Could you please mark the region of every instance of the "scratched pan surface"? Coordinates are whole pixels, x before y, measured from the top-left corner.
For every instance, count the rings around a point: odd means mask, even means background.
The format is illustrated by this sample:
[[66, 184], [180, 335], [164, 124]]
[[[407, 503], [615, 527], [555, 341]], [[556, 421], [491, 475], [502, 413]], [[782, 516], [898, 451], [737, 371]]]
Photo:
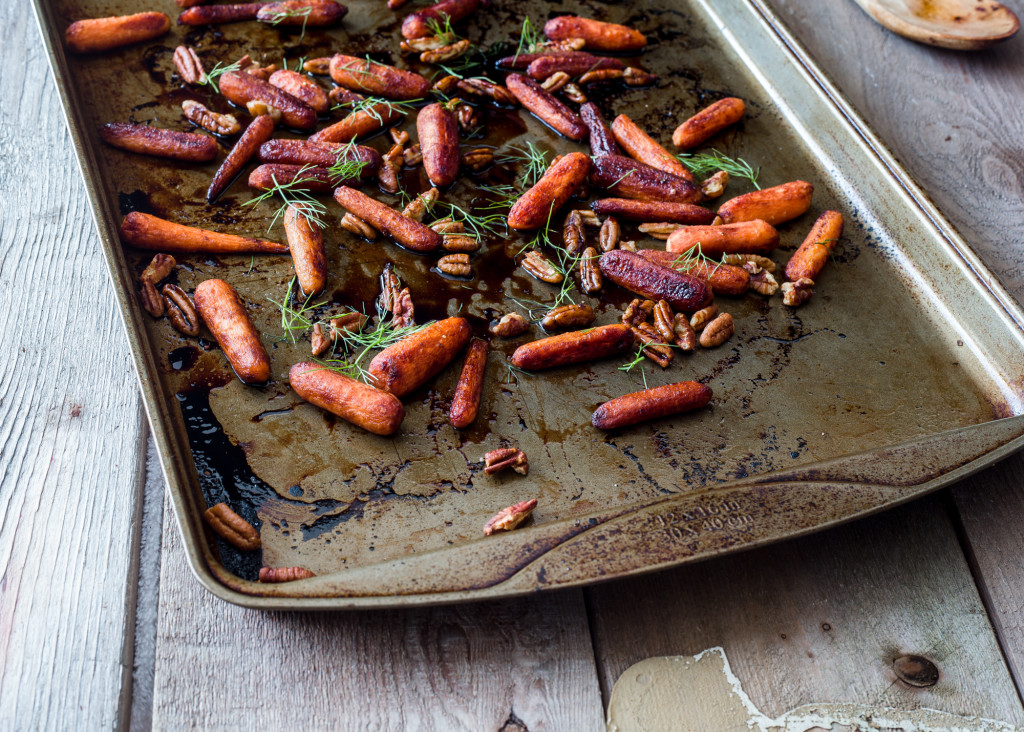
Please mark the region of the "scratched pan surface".
[[[218, 597], [262, 608], [338, 608], [446, 602], [531, 592], [640, 572], [811, 531], [907, 500], [1004, 456], [1021, 445], [1022, 313], [861, 124], [756, 0], [658, 1], [645, 4], [561, 3], [556, 12], [573, 12], [637, 26], [651, 42], [640, 63], [661, 76], [654, 89], [606, 88], [593, 95], [609, 118], [624, 112], [663, 142], [682, 118], [726, 95], [747, 99], [748, 119], [712, 142], [716, 148], [760, 165], [762, 186], [802, 178], [816, 186], [812, 211], [784, 227], [776, 262], [783, 265], [821, 211], [832, 208], [847, 215], [847, 230], [810, 303], [797, 311], [758, 296], [718, 299], [736, 321], [736, 334], [722, 347], [676, 358], [667, 370], [644, 366], [648, 386], [695, 378], [714, 388], [712, 405], [697, 413], [603, 434], [589, 426], [594, 406], [642, 387], [639, 372], [621, 372], [622, 358], [508, 381], [505, 357], [530, 336], [493, 343], [479, 418], [463, 433], [446, 423], [457, 363], [406, 400], [407, 418], [394, 438], [373, 437], [299, 400], [287, 385], [287, 369], [310, 353], [307, 337], [292, 345], [283, 336], [279, 307], [294, 272], [288, 257], [181, 257], [174, 278], [187, 292], [211, 276], [231, 281], [243, 297], [271, 355], [274, 377], [263, 389], [241, 385], [208, 335], [197, 342], [146, 316], [134, 296], [134, 279], [150, 257], [120, 246], [115, 227], [128, 210], [144, 210], [179, 222], [255, 236], [265, 234], [273, 206], [242, 207], [253, 196], [240, 179], [211, 207], [202, 196], [217, 165], [179, 165], [107, 148], [95, 133], [102, 122], [129, 120], [188, 131], [178, 104], [191, 97], [228, 112], [226, 103], [207, 91], [185, 88], [173, 72], [172, 51], [182, 41], [196, 47], [207, 68], [248, 53], [267, 64], [341, 51], [395, 61], [400, 18], [375, 0], [353, 3], [342, 27], [331, 31], [281, 31], [249, 22], [198, 30], [177, 26], [161, 40], [95, 57], [65, 57], [60, 40], [70, 20], [155, 9], [176, 13], [173, 2], [38, 0], [37, 9], [88, 187], [183, 536], [196, 574]], [[474, 279], [445, 279], [430, 269], [434, 262], [385, 242], [365, 243], [331, 224], [325, 232], [331, 275], [319, 316], [347, 307], [372, 307], [382, 266], [390, 260], [411, 289], [419, 321], [463, 314], [482, 335], [493, 312], [514, 309], [510, 296], [550, 302], [555, 290], [516, 270], [513, 256], [524, 243], [518, 236], [492, 238], [473, 259]], [[466, 145], [489, 144], [505, 150], [530, 140], [555, 153], [585, 149], [550, 132], [523, 111], [483, 110], [486, 132]], [[524, 13], [542, 24], [556, 7], [495, 0], [465, 31], [482, 46], [517, 36]], [[263, 554], [241, 554], [208, 533], [200, 517], [205, 506], [226, 500], [261, 529]], [[532, 519], [517, 532], [484, 539], [480, 527], [499, 508], [534, 496], [540, 500]], [[530, 458], [530, 476], [485, 476], [482, 454], [503, 444], [522, 447]], [[263, 587], [253, 582], [260, 566], [305, 566], [319, 575], [305, 582]], [[459, 204], [473, 203], [477, 184], [509, 180], [509, 170], [464, 178], [443, 196]], [[600, 323], [616, 322], [629, 294], [612, 286], [596, 305]], [[419, 171], [407, 171], [403, 184], [410, 193], [428, 188]], [[628, 225], [623, 234], [645, 248], [658, 246]], [[745, 181], [733, 181], [725, 198], [753, 189]], [[369, 142], [383, 152], [390, 142], [383, 135]], [[342, 211], [326, 196], [332, 223]], [[279, 223], [269, 236], [284, 241]]]

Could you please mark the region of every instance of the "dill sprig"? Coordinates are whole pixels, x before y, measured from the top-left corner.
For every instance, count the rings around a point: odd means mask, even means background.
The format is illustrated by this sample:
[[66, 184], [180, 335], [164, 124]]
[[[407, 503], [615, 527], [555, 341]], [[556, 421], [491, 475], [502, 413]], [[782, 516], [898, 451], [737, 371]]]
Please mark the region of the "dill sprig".
[[360, 100], [340, 103], [331, 108], [335, 110], [348, 109], [351, 115], [360, 112], [364, 112], [380, 123], [384, 121], [381, 112], [381, 108], [385, 108], [394, 114], [406, 115], [414, 108], [414, 104], [424, 100], [418, 99], [403, 101], [394, 101], [379, 97], [370, 96]]
[[293, 344], [313, 326], [313, 322], [308, 314], [326, 304], [326, 301], [311, 305], [312, 294], [296, 307], [292, 304], [296, 294], [295, 290], [298, 280], [296, 275], [289, 283], [283, 301], [279, 302], [271, 298], [267, 298], [281, 310], [281, 325], [284, 332], [284, 338]]
[[480, 241], [490, 237], [504, 236], [507, 231], [507, 219], [504, 213], [476, 213], [471, 206], [469, 208], [447, 201], [439, 200], [428, 205], [428, 211], [436, 218], [450, 218], [463, 224], [465, 231], [463, 235], [472, 237]]
[[379, 300], [376, 304], [376, 318], [372, 327], [361, 331], [340, 330], [338, 334], [333, 353], [337, 353], [339, 346], [345, 354], [339, 357], [315, 360], [325, 368], [368, 383], [371, 377], [362, 364], [372, 351], [384, 349], [414, 334], [434, 322], [416, 324], [394, 329], [392, 314], [384, 309]]
[[533, 374], [521, 368], [515, 366], [510, 362], [506, 362], [506, 377], [503, 383], [510, 384], [514, 381], [517, 388], [519, 385], [519, 376], [532, 376]]
[[220, 90], [216, 80], [221, 76], [226, 73], [239, 70], [241, 67], [239, 61], [235, 61], [229, 64], [224, 64], [218, 61], [210, 70], [205, 72], [205, 76], [204, 85], [209, 85], [215, 93], [219, 94]]
[[702, 178], [721, 170], [726, 171], [731, 178], [739, 178], [749, 180], [760, 191], [760, 186], [757, 181], [761, 168], [755, 168], [749, 163], [739, 158], [732, 158], [714, 149], [709, 152], [678, 154], [677, 158], [693, 173]]
[[356, 146], [355, 136], [343, 147], [338, 149], [335, 153], [335, 163], [328, 168], [328, 170], [332, 177], [343, 180], [354, 180], [359, 178], [365, 168], [369, 165], [368, 161], [361, 160], [350, 157]]
[[275, 12], [270, 16], [267, 22], [274, 26], [277, 26], [286, 20], [295, 17], [302, 17], [303, 21], [301, 27], [300, 35], [298, 41], [302, 41], [306, 33], [308, 21], [313, 10], [313, 5], [303, 7], [283, 9]]
[[276, 211], [267, 228], [268, 233], [290, 204], [311, 224], [323, 229], [327, 227], [324, 218], [328, 212], [326, 206], [311, 195], [308, 190], [302, 188], [303, 184], [311, 182], [318, 182], [318, 180], [303, 174], [314, 166], [304, 165], [290, 182], [284, 183], [278, 183], [275, 175], [271, 177], [275, 185], [260, 195], [244, 203], [244, 206], [254, 205], [278, 195], [284, 203]]
[[523, 147], [510, 147], [514, 154], [507, 154], [497, 158], [495, 162], [499, 164], [512, 164], [522, 169], [516, 183], [523, 188], [528, 188], [534, 185], [543, 175], [550, 166], [550, 162], [547, 151], [541, 149], [528, 140]]
[[303, 56], [298, 59], [296, 64], [295, 69], [289, 69], [289, 63], [287, 59], [282, 59], [282, 68], [285, 70], [293, 70], [300, 73], [303, 71], [303, 67], [308, 58], [307, 56]]
[[674, 269], [681, 268], [687, 271], [702, 265], [712, 268], [712, 271], [718, 267], [723, 265], [725, 254], [723, 253], [722, 258], [717, 261], [710, 258], [702, 252], [702, 245], [698, 241], [697, 246], [680, 253], [672, 262], [670, 266]]
[[639, 371], [645, 390], [648, 386], [646, 376], [646, 372], [644, 368], [644, 362], [648, 360], [644, 354], [644, 350], [647, 344], [641, 344], [633, 356], [631, 360], [618, 367], [619, 370], [629, 374], [639, 367]]
[[531, 321], [538, 322], [550, 311], [560, 306], [573, 303], [577, 298], [574, 293], [579, 289], [572, 274], [577, 271], [585, 257], [585, 249], [577, 253], [572, 253], [562, 245], [555, 244], [551, 239], [551, 216], [554, 210], [552, 204], [547, 221], [534, 238], [520, 249], [520, 253], [531, 248], [545, 247], [554, 253], [554, 259], [549, 258], [552, 267], [563, 276], [552, 302], [547, 304], [533, 300], [512, 297], [511, 299], [526, 311]]
[[541, 30], [536, 28], [529, 16], [525, 16], [523, 21], [521, 29], [519, 41], [514, 56], [516, 60], [521, 53], [531, 53], [535, 52], [538, 46], [546, 41], [546, 38]]
[[450, 45], [462, 39], [462, 37], [453, 29], [450, 16], [446, 14], [441, 18], [427, 18], [426, 25], [431, 34], [437, 38], [438, 42], [442, 45]]

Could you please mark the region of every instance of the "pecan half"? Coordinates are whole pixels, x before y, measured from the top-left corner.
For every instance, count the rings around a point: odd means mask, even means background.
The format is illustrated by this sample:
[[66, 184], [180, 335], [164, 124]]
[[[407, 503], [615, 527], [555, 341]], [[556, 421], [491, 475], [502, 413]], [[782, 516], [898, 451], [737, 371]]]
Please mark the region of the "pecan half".
[[621, 228], [616, 218], [612, 217], [608, 217], [601, 225], [599, 236], [599, 244], [602, 252], [607, 252], [616, 248], [619, 244], [621, 236]]
[[383, 156], [381, 166], [378, 172], [378, 181], [382, 190], [393, 194], [398, 192], [400, 186], [398, 174], [404, 162], [404, 148], [401, 144], [396, 144]]
[[598, 228], [603, 225], [597, 215], [593, 211], [586, 209], [578, 209], [576, 211], [580, 216], [584, 226]]
[[813, 294], [814, 281], [808, 278], [801, 278], [795, 282], [786, 282], [782, 284], [782, 288], [783, 304], [791, 307], [797, 307], [808, 301]]
[[403, 155], [403, 160], [404, 164], [410, 167], [414, 167], [421, 164], [424, 161], [420, 144], [417, 143], [404, 150]]
[[575, 83], [570, 82], [562, 87], [562, 91], [566, 97], [571, 101], [578, 104], [583, 104], [588, 101], [586, 96], [580, 87]]
[[674, 356], [671, 348], [662, 340], [653, 326], [646, 322], [642, 322], [637, 325], [630, 326], [636, 341], [644, 344], [642, 352], [645, 357], [659, 365], [663, 369], [668, 367]]
[[463, 153], [461, 162], [464, 167], [468, 168], [474, 172], [479, 172], [493, 163], [494, 159], [494, 151], [489, 148], [476, 148]]
[[187, 46], [181, 45], [176, 48], [173, 54], [173, 61], [177, 71], [183, 82], [190, 85], [205, 84], [206, 80], [205, 72], [203, 66], [194, 49]]
[[701, 188], [702, 192], [706, 198], [711, 199], [719, 197], [724, 194], [725, 190], [730, 178], [727, 171], [721, 170], [712, 175], [701, 183]]
[[545, 315], [540, 322], [541, 327], [547, 331], [574, 329], [591, 324], [596, 317], [592, 307], [586, 304], [573, 304], [555, 307]]
[[776, 271], [776, 265], [774, 261], [767, 257], [755, 254], [724, 254], [722, 260], [723, 264], [727, 264], [741, 267], [750, 262], [755, 264], [764, 270], [773, 273]]
[[773, 295], [779, 290], [779, 285], [771, 273], [763, 269], [757, 264], [753, 262], [748, 262], [743, 265], [743, 269], [747, 270], [751, 274], [748, 287], [762, 295], [769, 296]]
[[600, 291], [603, 286], [603, 280], [598, 263], [599, 257], [597, 250], [593, 247], [587, 247], [584, 251], [580, 259], [580, 277], [582, 289], [588, 294], [593, 295]]
[[169, 276], [176, 265], [176, 259], [172, 256], [167, 254], [157, 253], [144, 270], [140, 276], [140, 280], [149, 280], [156, 284]]
[[527, 457], [522, 450], [510, 447], [497, 449], [486, 453], [484, 460], [486, 474], [491, 475], [505, 469], [509, 468], [522, 475], [527, 475], [529, 467]]
[[438, 261], [436, 266], [439, 271], [447, 275], [461, 277], [468, 277], [472, 275], [469, 255], [466, 253], [455, 253], [442, 256]]
[[563, 274], [557, 271], [553, 265], [544, 255], [539, 252], [534, 250], [529, 252], [520, 264], [528, 273], [541, 280], [553, 284], [560, 284], [564, 279]]
[[558, 71], [548, 77], [541, 84], [542, 88], [552, 93], [564, 87], [571, 79], [570, 75], [564, 71]]
[[454, 43], [431, 50], [424, 51], [420, 56], [420, 61], [424, 63], [437, 64], [443, 63], [459, 57], [463, 55], [469, 50], [471, 45], [470, 41], [465, 38]]
[[663, 300], [659, 300], [656, 304], [652, 314], [653, 324], [660, 337], [667, 343], [671, 343], [675, 341], [674, 321], [675, 315], [671, 307], [667, 301]]
[[303, 64], [303, 71], [317, 75], [328, 75], [329, 72], [331, 57], [319, 57], [306, 60]]
[[443, 77], [433, 85], [432, 90], [440, 94], [449, 95], [456, 89], [459, 81], [460, 81], [459, 77], [452, 75], [448, 75]]
[[155, 318], [161, 318], [164, 314], [164, 302], [162, 297], [153, 282], [148, 279], [141, 279], [141, 285], [140, 296], [143, 306], [150, 315]]
[[480, 249], [481, 243], [477, 238], [460, 234], [444, 234], [443, 248], [447, 251], [456, 252], [471, 253]]
[[445, 45], [443, 39], [439, 36], [426, 36], [419, 38], [404, 40], [400, 42], [400, 50], [404, 53], [418, 53], [438, 49]]
[[249, 114], [256, 117], [264, 114], [270, 116], [276, 124], [282, 120], [282, 111], [279, 109], [270, 105], [263, 101], [257, 100], [246, 101], [246, 108]]
[[673, 232], [683, 227], [679, 223], [659, 222], [657, 223], [641, 223], [638, 227], [639, 231], [653, 238], [663, 240], [667, 240]]
[[369, 241], [375, 241], [379, 235], [378, 231], [366, 222], [350, 213], [346, 213], [339, 221], [339, 225], [346, 230]]
[[414, 307], [409, 288], [403, 288], [396, 295], [393, 305], [392, 325], [396, 330], [410, 326], [415, 323], [414, 314]]
[[680, 349], [685, 352], [691, 352], [695, 350], [698, 342], [698, 338], [696, 333], [690, 324], [690, 320], [685, 313], [677, 313], [674, 318], [673, 325], [674, 341]]
[[203, 514], [204, 518], [214, 532], [233, 546], [244, 551], [250, 551], [260, 548], [261, 542], [259, 534], [255, 528], [239, 515], [225, 502], [221, 502], [207, 509]]
[[461, 104], [456, 107], [455, 111], [456, 117], [460, 130], [465, 133], [470, 133], [481, 125], [480, 118], [475, 108], [467, 104]]
[[690, 319], [690, 325], [695, 331], [699, 332], [712, 320], [718, 315], [718, 308], [716, 304], [712, 304], [693, 313]]
[[450, 234], [462, 234], [465, 230], [464, 223], [456, 221], [449, 217], [433, 221], [429, 226], [434, 231], [443, 235]]
[[158, 318], [163, 316], [165, 308], [163, 298], [157, 290], [156, 285], [170, 274], [176, 264], [174, 256], [160, 253], [156, 254], [139, 277], [142, 288], [140, 294], [144, 307], [153, 317]]
[[647, 320], [653, 312], [655, 304], [652, 300], [644, 300], [642, 301], [638, 298], [634, 298], [623, 312], [622, 321], [625, 324], [635, 326]]
[[295, 581], [310, 578], [316, 576], [312, 571], [301, 567], [275, 568], [263, 567], [259, 570], [258, 581], [262, 583], [279, 583]]
[[511, 531], [523, 523], [536, 507], [538, 502], [535, 498], [530, 500], [515, 504], [500, 511], [485, 524], [484, 529], [485, 535], [491, 535], [498, 531]]
[[563, 225], [563, 245], [570, 255], [574, 256], [585, 248], [585, 238], [584, 227], [580, 215], [575, 211], [570, 211]]
[[422, 222], [424, 217], [427, 212], [438, 199], [439, 193], [438, 188], [431, 188], [426, 192], [419, 195], [408, 204], [402, 211], [402, 215], [415, 221]]
[[624, 251], [633, 252], [637, 252], [635, 241], [631, 240], [623, 240], [619, 242], [619, 249]]
[[529, 328], [529, 323], [522, 315], [513, 312], [504, 315], [496, 321], [491, 323], [488, 329], [491, 334], [503, 338], [513, 338], [526, 332]]
[[620, 79], [624, 77], [624, 71], [619, 69], [596, 69], [585, 73], [578, 78], [578, 83], [583, 85]]
[[168, 318], [174, 328], [183, 334], [194, 337], [199, 336], [199, 318], [191, 298], [178, 285], [166, 284], [161, 290]]
[[713, 320], [706, 325], [701, 333], [699, 340], [701, 346], [705, 348], [710, 348], [722, 345], [734, 332], [734, 324], [732, 316], [728, 313], [721, 313]]
[[311, 350], [313, 356], [320, 356], [332, 345], [337, 341], [343, 331], [360, 332], [368, 321], [368, 317], [358, 312], [351, 312], [332, 319], [325, 325], [321, 323], [314, 324], [311, 340]]
[[184, 100], [181, 105], [184, 116], [198, 126], [216, 134], [225, 135], [233, 135], [241, 132], [241, 126], [236, 118], [232, 115], [219, 114], [210, 110], [202, 104], [193, 100]]
[[490, 99], [497, 103], [511, 106], [517, 103], [516, 97], [505, 87], [479, 77], [458, 80], [456, 85], [459, 90], [471, 95]]
[[410, 139], [409, 133], [407, 131], [396, 128], [391, 128], [388, 132], [394, 144], [398, 144], [405, 145], [409, 143]]
[[627, 67], [624, 72], [623, 79], [628, 86], [646, 86], [654, 83], [658, 77], [654, 74], [635, 67]]

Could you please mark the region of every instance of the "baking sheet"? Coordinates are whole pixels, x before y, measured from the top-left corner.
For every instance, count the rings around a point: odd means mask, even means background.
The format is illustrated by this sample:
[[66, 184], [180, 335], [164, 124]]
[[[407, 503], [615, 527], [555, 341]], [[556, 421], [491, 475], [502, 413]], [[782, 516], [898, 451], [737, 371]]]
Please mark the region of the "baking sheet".
[[[189, 130], [176, 105], [191, 97], [227, 112], [223, 100], [176, 84], [170, 54], [180, 41], [195, 46], [208, 66], [249, 53], [266, 64], [337, 52], [383, 54], [396, 48], [399, 18], [375, 3], [353, 3], [341, 30], [300, 34], [244, 23], [205, 29], [176, 28], [162, 40], [93, 58], [64, 58], [58, 39], [71, 19], [156, 9], [133, 2], [65, 2], [38, 6], [73, 135], [79, 149], [149, 412], [194, 570], [219, 597], [260, 607], [336, 607], [434, 602], [518, 593], [640, 571], [806, 531], [905, 500], [1015, 447], [1012, 424], [922, 443], [928, 436], [1021, 413], [1021, 313], [915, 190], [833, 94], [760, 3], [729, 2], [643, 5], [498, 3], [467, 26], [467, 36], [484, 45], [511, 37], [526, 12], [541, 24], [549, 15], [573, 12], [636, 26], [652, 41], [640, 63], [661, 76], [657, 89], [608, 88], [595, 97], [608, 117], [625, 112], [656, 138], [666, 140], [679, 120], [718, 98], [734, 94], [748, 101], [748, 119], [713, 141], [716, 148], [759, 164], [764, 187], [801, 177], [816, 184], [812, 212], [782, 228], [783, 246], [774, 259], [783, 265], [820, 211], [833, 207], [847, 215], [846, 234], [811, 303], [796, 311], [756, 296], [718, 301], [737, 320], [737, 334], [723, 347], [678, 357], [667, 371], [646, 367], [649, 386], [692, 378], [707, 382], [716, 393], [710, 410], [606, 434], [589, 427], [590, 413], [600, 401], [643, 387], [636, 375], [621, 372], [622, 359], [509, 380], [504, 359], [522, 339], [493, 342], [480, 419], [465, 433], [452, 430], [445, 417], [458, 365], [407, 399], [407, 419], [394, 439], [369, 436], [298, 400], [284, 379], [291, 364], [308, 356], [308, 342], [283, 342], [277, 306], [293, 273], [287, 257], [182, 257], [176, 281], [188, 291], [207, 277], [225, 278], [238, 288], [270, 348], [274, 380], [262, 390], [237, 383], [216, 347], [180, 337], [165, 321], [151, 321], [135, 303], [133, 278], [150, 257], [120, 248], [115, 227], [127, 210], [145, 210], [184, 223], [261, 236], [272, 208], [240, 208], [252, 195], [240, 180], [211, 208], [202, 201], [214, 165], [182, 167], [108, 148], [95, 133], [102, 122], [130, 120]], [[475, 281], [447, 281], [429, 270], [433, 262], [387, 243], [366, 244], [333, 227], [327, 231], [330, 306], [362, 306], [376, 295], [379, 269], [391, 260], [412, 290], [419, 320], [465, 314], [480, 333], [493, 310], [509, 311], [509, 295], [550, 301], [554, 291], [513, 268], [522, 239], [492, 240], [474, 259]], [[507, 149], [529, 140], [558, 153], [584, 148], [556, 136], [524, 112], [496, 111], [485, 116], [487, 134], [480, 142]], [[201, 509], [225, 499], [261, 527], [263, 556], [239, 554], [204, 530]], [[870, 481], [849, 480], [852, 461], [821, 479], [820, 463], [910, 440], [915, 461], [933, 455], [923, 472], [906, 457], [869, 460], [883, 472]], [[541, 501], [530, 524], [507, 536], [481, 540], [480, 526], [499, 508], [533, 496]], [[530, 459], [530, 476], [483, 476], [481, 459], [485, 451], [508, 443], [524, 448]], [[268, 566], [306, 566], [322, 576], [304, 583], [269, 587], [252, 584], [261, 561]], [[597, 323], [615, 322], [628, 294], [610, 287]], [[444, 198], [468, 204], [480, 179], [463, 179]], [[751, 189], [734, 181], [727, 197]], [[408, 187], [429, 187], [410, 173]], [[387, 139], [370, 142], [384, 152]]]

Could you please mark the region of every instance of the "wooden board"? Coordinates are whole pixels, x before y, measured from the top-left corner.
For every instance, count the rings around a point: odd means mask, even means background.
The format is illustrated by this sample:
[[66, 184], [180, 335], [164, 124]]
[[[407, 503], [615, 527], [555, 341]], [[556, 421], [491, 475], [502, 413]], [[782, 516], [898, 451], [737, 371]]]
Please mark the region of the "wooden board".
[[[902, 708], [922, 706], [959, 714], [978, 714], [1017, 724], [1024, 722], [1024, 713], [941, 500], [929, 498], [873, 518], [809, 537], [736, 556], [586, 590], [605, 693], [626, 668], [652, 655], [693, 655], [715, 645], [723, 647], [740, 682], [757, 708], [773, 718], [799, 705], [822, 702], [844, 702]], [[939, 667], [940, 675], [937, 685], [917, 690], [894, 679], [892, 660], [906, 654], [921, 654]]]
[[[898, 37], [878, 26], [852, 3], [818, 4], [787, 0], [769, 0], [863, 116], [923, 186], [944, 213], [1019, 302], [1024, 302], [1024, 177], [1021, 173], [1020, 142], [1024, 137], [1024, 38], [1018, 37], [983, 53], [960, 53], [929, 48]], [[1022, 617], [1024, 577], [1024, 494], [1021, 490], [1024, 456], [1018, 455], [952, 491], [963, 525], [965, 546], [974, 560], [983, 596], [1017, 680], [1018, 691], [1024, 692], [1024, 621]], [[1024, 17], [1024, 1], [1009, 0], [1004, 4]]]
[[576, 590], [514, 600], [415, 610], [311, 614], [259, 612], [226, 604], [206, 592], [190, 573], [169, 503], [165, 513], [152, 723], [158, 729], [247, 730], [256, 718], [265, 729], [284, 729], [299, 721], [310, 726], [339, 729], [424, 730], [602, 730], [603, 711], [581, 591]]
[[129, 689], [135, 562], [133, 526], [138, 510], [143, 423], [135, 375], [68, 136], [28, 3], [3, 3], [0, 12], [0, 302], [0, 491], [0, 729], [111, 729], [117, 722]]

